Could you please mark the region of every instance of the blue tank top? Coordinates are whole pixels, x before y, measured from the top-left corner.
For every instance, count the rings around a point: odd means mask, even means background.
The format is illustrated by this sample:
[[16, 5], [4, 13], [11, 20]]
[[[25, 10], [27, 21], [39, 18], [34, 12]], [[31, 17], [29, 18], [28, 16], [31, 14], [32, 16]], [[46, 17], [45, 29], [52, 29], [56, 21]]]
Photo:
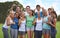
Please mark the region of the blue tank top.
[[15, 17], [13, 20], [15, 23], [16, 24], [11, 24], [11, 28], [16, 29], [18, 29], [18, 18]]
[[44, 22], [48, 22], [48, 16], [44, 16], [43, 27], [43, 29], [51, 29], [51, 26]]

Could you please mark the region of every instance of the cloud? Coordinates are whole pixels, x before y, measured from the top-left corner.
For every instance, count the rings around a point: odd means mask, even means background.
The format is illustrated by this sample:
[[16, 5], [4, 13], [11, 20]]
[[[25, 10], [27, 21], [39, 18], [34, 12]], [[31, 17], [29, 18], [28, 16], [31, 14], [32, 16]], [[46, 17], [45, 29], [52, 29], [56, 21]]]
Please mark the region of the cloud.
[[37, 0], [39, 1], [35, 0], [36, 2], [36, 6], [37, 4], [41, 5], [42, 8], [44, 6], [42, 2], [42, 0]]
[[[46, 1], [42, 0], [14, 0], [19, 2], [23, 5], [24, 9], [28, 4], [31, 8], [31, 9], [35, 9], [36, 5], [39, 4], [40, 6], [45, 8], [46, 9], [50, 8], [48, 7], [53, 7], [59, 16], [60, 14], [60, 0], [44, 0]], [[15, 1], [13, 0], [0, 0], [0, 2], [11, 1]]]
[[59, 14], [60, 16], [60, 2], [57, 2], [60, 0], [55, 0], [52, 5], [55, 10], [58, 16]]

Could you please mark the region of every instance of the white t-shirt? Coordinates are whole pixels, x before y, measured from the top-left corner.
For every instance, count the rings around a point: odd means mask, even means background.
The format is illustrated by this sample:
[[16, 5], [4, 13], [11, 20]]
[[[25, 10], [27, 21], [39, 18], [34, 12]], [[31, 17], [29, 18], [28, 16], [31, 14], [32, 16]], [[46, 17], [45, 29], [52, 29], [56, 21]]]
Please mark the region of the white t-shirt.
[[[9, 26], [7, 24], [7, 20], [5, 20], [5, 22], [3, 26], [3, 28], [7, 28], [8, 30]], [[10, 19], [10, 24], [13, 23], [13, 20]]]
[[24, 12], [26, 17], [27, 16], [30, 15], [26, 12]]
[[[39, 11], [35, 10], [35, 13]], [[42, 10], [41, 8], [40, 13]]]
[[21, 22], [19, 29], [19, 31], [25, 31], [26, 29], [25, 30], [26, 20], [25, 20]]
[[36, 26], [35, 30], [42, 31], [42, 19], [40, 20], [39, 21], [37, 17]]

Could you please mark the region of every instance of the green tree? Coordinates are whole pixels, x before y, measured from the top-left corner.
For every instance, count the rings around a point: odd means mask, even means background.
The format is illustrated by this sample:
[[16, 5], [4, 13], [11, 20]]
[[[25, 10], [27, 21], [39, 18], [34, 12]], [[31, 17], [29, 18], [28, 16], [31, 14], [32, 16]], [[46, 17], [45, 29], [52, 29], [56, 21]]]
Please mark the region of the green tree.
[[60, 21], [60, 14], [57, 18], [57, 21]]
[[23, 9], [24, 9], [23, 6], [23, 5], [16, 1], [10, 2], [6, 1], [8, 2], [2, 2], [4, 3], [0, 2], [0, 23], [3, 23], [8, 13], [7, 11], [11, 8], [12, 4], [14, 4], [18, 5]]

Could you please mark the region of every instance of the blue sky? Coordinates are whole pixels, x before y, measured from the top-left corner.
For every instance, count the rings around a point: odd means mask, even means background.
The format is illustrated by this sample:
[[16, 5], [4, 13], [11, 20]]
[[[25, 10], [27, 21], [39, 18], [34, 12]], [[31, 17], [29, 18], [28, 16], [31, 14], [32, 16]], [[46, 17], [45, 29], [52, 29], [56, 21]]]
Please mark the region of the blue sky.
[[[34, 9], [37, 4], [41, 5], [40, 6], [45, 8], [46, 9], [50, 8], [48, 7], [53, 7], [56, 11], [59, 16], [60, 14], [60, 0], [15, 0], [19, 2], [25, 7], [28, 5], [32, 8], [30, 9]], [[0, 2], [11, 1], [15, 1], [13, 0], [0, 0]]]

